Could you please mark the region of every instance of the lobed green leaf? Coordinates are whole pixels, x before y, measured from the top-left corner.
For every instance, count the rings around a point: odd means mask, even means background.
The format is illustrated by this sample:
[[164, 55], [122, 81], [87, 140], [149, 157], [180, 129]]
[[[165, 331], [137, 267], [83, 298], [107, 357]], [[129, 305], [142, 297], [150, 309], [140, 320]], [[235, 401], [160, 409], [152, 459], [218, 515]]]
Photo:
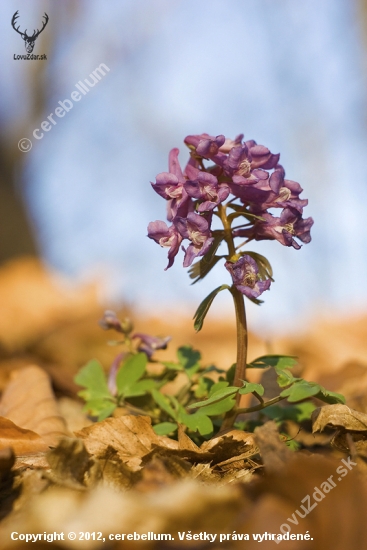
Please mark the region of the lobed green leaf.
[[167, 422], [163, 422], [155, 425], [153, 428], [154, 431], [157, 435], [164, 436], [171, 434], [176, 431], [178, 426], [177, 423]]
[[204, 414], [198, 411], [192, 414], [188, 414], [182, 411], [179, 416], [179, 422], [183, 424], [188, 427], [192, 431], [197, 431], [203, 436], [208, 435], [212, 433], [214, 428], [212, 422], [210, 418]]
[[291, 368], [297, 363], [297, 359], [295, 356], [279, 355], [275, 355], [267, 355], [259, 357], [247, 365], [248, 368], [259, 368], [276, 367], [279, 369]]
[[86, 388], [86, 389], [79, 392], [79, 395], [83, 397], [87, 401], [92, 399], [105, 398], [111, 398], [111, 394], [108, 388], [106, 377], [101, 364], [96, 360], [91, 360], [78, 372], [74, 379], [75, 383]]
[[294, 384], [280, 393], [280, 397], [288, 397], [288, 401], [292, 403], [293, 402], [301, 401], [301, 400], [315, 396], [319, 393], [321, 389], [319, 385], [312, 382], [308, 382], [304, 380], [300, 380], [295, 382]]
[[199, 408], [216, 403], [232, 395], [236, 395], [240, 388], [232, 386], [229, 386], [214, 392], [207, 400], [192, 404], [187, 407], [190, 409]]
[[116, 385], [118, 390], [118, 394], [123, 396], [127, 395], [130, 389], [143, 375], [145, 371], [147, 363], [147, 358], [146, 354], [142, 353], [137, 353], [139, 354], [130, 355], [123, 364], [119, 370], [116, 377]]
[[164, 411], [172, 418], [177, 421], [177, 412], [172, 408], [170, 403], [167, 397], [165, 396], [157, 390], [153, 389], [152, 391], [151, 389], [151, 394], [154, 400], [159, 407]]
[[255, 392], [257, 392], [261, 397], [264, 393], [264, 388], [261, 384], [246, 382], [245, 381], [243, 387], [239, 389], [239, 394], [243, 395]]

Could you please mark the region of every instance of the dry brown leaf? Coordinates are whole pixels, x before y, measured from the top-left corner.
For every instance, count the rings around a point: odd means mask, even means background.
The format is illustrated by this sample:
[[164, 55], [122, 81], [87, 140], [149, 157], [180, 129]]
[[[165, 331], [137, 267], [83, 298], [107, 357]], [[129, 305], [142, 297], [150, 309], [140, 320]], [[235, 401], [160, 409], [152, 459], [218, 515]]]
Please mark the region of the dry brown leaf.
[[256, 443], [260, 449], [260, 453], [264, 464], [265, 470], [269, 472], [274, 472], [282, 469], [292, 456], [292, 452], [287, 447], [284, 442], [281, 441], [277, 427], [274, 421], [268, 421], [262, 426], [256, 428], [254, 434]]
[[151, 421], [149, 417], [141, 416], [126, 415], [115, 418], [109, 418], [76, 432], [76, 436], [84, 440], [85, 445], [89, 453], [97, 457], [104, 457], [108, 446], [116, 451], [123, 462], [124, 462], [134, 471], [140, 470], [142, 457], [150, 452], [153, 445], [161, 447], [167, 442], [167, 448], [172, 447], [171, 440], [167, 438], [157, 436], [151, 426]]
[[5, 449], [11, 447], [16, 455], [34, 454], [35, 453], [47, 451], [49, 448], [45, 440], [36, 433], [31, 430], [21, 428], [8, 419], [0, 416], [0, 449]]
[[367, 414], [362, 413], [349, 408], [348, 406], [340, 404], [333, 405], [326, 405], [313, 411], [312, 416], [313, 432], [323, 431], [327, 425], [338, 429], [342, 428], [349, 431], [367, 432]]
[[29, 430], [37, 434], [50, 445], [57, 443], [60, 437], [69, 435], [65, 422], [59, 412], [57, 405], [50, 383], [48, 375], [38, 366], [33, 365], [13, 372], [11, 379], [2, 396], [0, 403], [0, 415], [5, 417], [21, 428]]
[[78, 439], [65, 438], [58, 443], [57, 447], [49, 451], [46, 457], [48, 462], [51, 467], [50, 479], [55, 483], [64, 486], [77, 489], [84, 489], [89, 485], [94, 484], [97, 480], [101, 478], [101, 471], [98, 463], [87, 451], [82, 440]]

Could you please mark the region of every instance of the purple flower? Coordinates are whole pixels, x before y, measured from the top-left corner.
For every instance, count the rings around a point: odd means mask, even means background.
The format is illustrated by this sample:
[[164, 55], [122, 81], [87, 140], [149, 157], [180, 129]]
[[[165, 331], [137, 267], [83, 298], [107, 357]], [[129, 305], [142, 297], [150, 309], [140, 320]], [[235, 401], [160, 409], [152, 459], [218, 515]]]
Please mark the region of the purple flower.
[[106, 310], [104, 313], [104, 317], [99, 322], [100, 327], [105, 330], [113, 329], [121, 333], [125, 333], [125, 331], [120, 320], [118, 318], [115, 312], [110, 310]]
[[261, 295], [264, 291], [269, 289], [271, 283], [270, 278], [264, 281], [260, 280], [258, 267], [254, 259], [248, 255], [243, 255], [240, 259], [233, 263], [229, 261], [225, 262], [225, 267], [231, 274], [233, 283], [240, 292], [250, 298], [256, 298]]
[[277, 165], [279, 160], [280, 154], [272, 154], [269, 149], [262, 145], [258, 145], [255, 140], [245, 141], [245, 144], [248, 148], [249, 152], [249, 156], [251, 159], [251, 169], [262, 168], [268, 170], [273, 168]]
[[155, 351], [161, 349], [166, 349], [168, 343], [171, 339], [171, 337], [162, 338], [151, 336], [147, 334], [141, 333], [135, 333], [131, 338], [139, 338], [140, 340], [137, 350], [146, 354], [149, 359], [150, 359]]
[[182, 208], [189, 207], [185, 204], [190, 200], [185, 190], [184, 185], [186, 180], [180, 166], [178, 159], [179, 150], [175, 148], [170, 151], [169, 158], [169, 172], [163, 172], [157, 175], [156, 182], [151, 184], [154, 190], [161, 196], [170, 202], [168, 215], [169, 221], [173, 220], [175, 216], [179, 213], [183, 214]]
[[187, 267], [191, 265], [194, 259], [198, 256], [203, 256], [209, 249], [214, 239], [211, 237], [210, 228], [210, 222], [203, 216], [193, 213], [189, 213], [187, 218], [176, 218], [174, 224], [182, 237], [188, 239], [192, 242], [187, 249], [182, 247], [185, 252], [183, 266]]
[[148, 237], [156, 241], [162, 247], [169, 248], [168, 255], [168, 264], [165, 270], [169, 268], [173, 265], [175, 256], [177, 255], [180, 245], [182, 241], [182, 237], [173, 224], [169, 228], [165, 222], [159, 220], [154, 222], [150, 222], [148, 226]]
[[275, 217], [268, 213], [262, 213], [261, 216], [265, 221], [256, 221], [253, 227], [245, 229], [235, 230], [233, 233], [234, 237], [245, 237], [250, 239], [261, 240], [267, 239], [272, 240], [276, 240], [285, 246], [291, 246], [298, 250], [302, 247], [295, 241], [294, 237], [296, 237], [304, 243], [308, 243], [311, 241], [310, 230], [314, 222], [312, 218], [303, 219], [301, 215], [297, 210], [290, 208], [285, 208], [282, 212], [280, 217]]
[[204, 201], [198, 207], [198, 212], [203, 212], [213, 210], [217, 205], [226, 200], [230, 192], [230, 190], [227, 184], [218, 184], [217, 178], [213, 175], [207, 172], [201, 171], [189, 165], [186, 168], [186, 173], [190, 179], [184, 185], [186, 191], [190, 197]]

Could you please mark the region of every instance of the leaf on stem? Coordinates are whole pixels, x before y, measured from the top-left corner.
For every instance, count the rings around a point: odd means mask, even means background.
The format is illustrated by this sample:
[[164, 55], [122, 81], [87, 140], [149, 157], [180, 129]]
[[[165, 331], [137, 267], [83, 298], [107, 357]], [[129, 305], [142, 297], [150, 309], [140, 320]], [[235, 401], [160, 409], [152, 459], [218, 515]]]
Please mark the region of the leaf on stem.
[[261, 356], [251, 362], [251, 363], [247, 364], [247, 368], [261, 368], [261, 369], [269, 367], [275, 367], [278, 369], [292, 368], [297, 362], [297, 358], [295, 356], [279, 355], [275, 355], [270, 355]]
[[264, 395], [264, 388], [261, 384], [246, 382], [245, 381], [243, 387], [239, 389], [239, 393], [242, 395], [248, 394], [250, 393], [257, 392], [260, 396]]
[[105, 374], [101, 364], [96, 360], [90, 360], [78, 373], [74, 379], [75, 383], [86, 388], [85, 390], [82, 390], [77, 394], [82, 397], [87, 401], [93, 399], [111, 398], [111, 394], [109, 391]]
[[150, 392], [154, 400], [159, 407], [169, 415], [172, 419], [177, 420], [177, 414], [176, 412], [171, 406], [168, 399], [161, 393], [158, 390], [154, 389]]
[[213, 392], [211, 396], [206, 400], [196, 403], [192, 404], [188, 406], [189, 409], [205, 407], [205, 406], [213, 404], [223, 400], [230, 396], [237, 394], [240, 388], [232, 386], [230, 386], [218, 390]]
[[301, 401], [301, 400], [315, 396], [320, 392], [321, 388], [318, 384], [306, 381], [301, 379], [296, 381], [293, 385], [282, 391], [280, 394], [281, 397], [288, 397], [288, 401], [292, 403], [293, 402]]
[[180, 346], [177, 351], [177, 355], [180, 365], [182, 365], [184, 371], [185, 371], [189, 378], [199, 370], [200, 366], [199, 362], [201, 358], [201, 354], [198, 350], [194, 350], [190, 345]]
[[153, 426], [153, 429], [156, 434], [160, 436], [164, 436], [167, 435], [172, 434], [176, 431], [178, 426], [177, 423], [167, 422], [163, 422]]
[[145, 371], [147, 363], [147, 357], [145, 353], [137, 353], [139, 354], [132, 355], [128, 357], [119, 370], [116, 376], [116, 384], [119, 395], [127, 396], [130, 390], [143, 375]]
[[204, 320], [208, 312], [213, 301], [219, 292], [226, 289], [230, 290], [230, 287], [226, 284], [225, 284], [218, 287], [209, 294], [201, 303], [195, 313], [194, 318], [194, 327], [197, 332], [201, 330], [203, 326]]

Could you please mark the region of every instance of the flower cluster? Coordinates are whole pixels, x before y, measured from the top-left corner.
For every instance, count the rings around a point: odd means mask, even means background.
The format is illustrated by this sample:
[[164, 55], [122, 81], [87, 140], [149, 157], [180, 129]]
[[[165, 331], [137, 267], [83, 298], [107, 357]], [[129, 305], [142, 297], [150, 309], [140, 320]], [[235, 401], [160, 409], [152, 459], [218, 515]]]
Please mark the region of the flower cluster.
[[[183, 171], [180, 167], [177, 148], [171, 150], [169, 157], [169, 171], [160, 173], [152, 185], [153, 189], [167, 201], [167, 218], [171, 226], [162, 221], [151, 222], [148, 227], [148, 237], [169, 249], [167, 269], [173, 265], [174, 259], [181, 246], [185, 253], [183, 265], [188, 268], [197, 257], [203, 256], [209, 251], [214, 240], [211, 225], [213, 214], [218, 214], [218, 207], [228, 199], [227, 205], [235, 211], [230, 221], [243, 215], [246, 223], [231, 228], [231, 240], [239, 237], [247, 239], [244, 244], [250, 241], [268, 239], [299, 249], [300, 245], [295, 239], [305, 243], [311, 242], [310, 231], [313, 222], [312, 218], [302, 219], [303, 209], [309, 201], [299, 198], [303, 188], [297, 183], [285, 178], [285, 170], [279, 163], [279, 154], [272, 154], [268, 148], [251, 140], [243, 142], [243, 134], [231, 140], [222, 135], [215, 137], [205, 134], [187, 136], [184, 141], [190, 150], [190, 158]], [[235, 286], [246, 295], [256, 297], [270, 286], [270, 281], [261, 281], [255, 260], [244, 252], [227, 257], [226, 267], [230, 271]], [[269, 213], [270, 209], [282, 209], [279, 216]], [[244, 284], [238, 284], [238, 273], [243, 273]], [[181, 244], [186, 238], [190, 244], [185, 248]], [[229, 240], [223, 230], [223, 240]]]

